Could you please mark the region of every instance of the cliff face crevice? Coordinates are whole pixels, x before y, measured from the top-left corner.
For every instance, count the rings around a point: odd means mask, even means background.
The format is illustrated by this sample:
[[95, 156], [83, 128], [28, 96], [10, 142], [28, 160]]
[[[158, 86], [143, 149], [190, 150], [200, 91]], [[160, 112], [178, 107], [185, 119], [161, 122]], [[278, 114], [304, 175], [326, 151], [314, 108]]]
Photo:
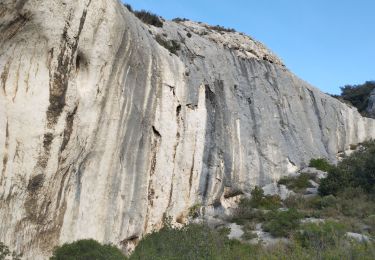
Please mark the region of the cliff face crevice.
[[[350, 145], [375, 137], [375, 120], [361, 117], [357, 111], [321, 92], [294, 76], [279, 59], [262, 45], [249, 37], [235, 32], [220, 32], [207, 25], [186, 21], [177, 23], [166, 21], [161, 29], [142, 23], [120, 3], [114, 0], [58, 1], [18, 1], [4, 0], [0, 8], [0, 240], [32, 259], [46, 258], [55, 245], [84, 238], [93, 238], [106, 243], [110, 242], [127, 250], [132, 248], [144, 234], [161, 227], [166, 217], [171, 217], [174, 222], [184, 223], [190, 207], [199, 204], [218, 208], [222, 197], [250, 192], [254, 186], [270, 183], [300, 167], [305, 166], [311, 158], [325, 157], [335, 161], [337, 152], [348, 149]], [[180, 48], [174, 55], [156, 41], [157, 34], [180, 43]]]

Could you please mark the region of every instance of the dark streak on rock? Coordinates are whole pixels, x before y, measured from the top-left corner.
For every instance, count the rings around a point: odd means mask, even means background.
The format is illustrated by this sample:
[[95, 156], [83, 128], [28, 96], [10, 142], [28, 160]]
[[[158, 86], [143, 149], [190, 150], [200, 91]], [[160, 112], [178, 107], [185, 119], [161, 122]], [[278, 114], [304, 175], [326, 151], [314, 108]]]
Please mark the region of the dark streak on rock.
[[30, 193], [34, 193], [38, 191], [43, 185], [44, 181], [45, 178], [43, 174], [38, 174], [30, 179], [28, 184], [27, 189]]
[[66, 118], [66, 122], [63, 137], [63, 141], [60, 148], [60, 153], [62, 153], [65, 149], [67, 145], [68, 144], [73, 130], [73, 126], [74, 120], [77, 110], [78, 106], [76, 106], [72, 112], [68, 114]]
[[329, 148], [327, 143], [328, 142], [324, 140], [325, 138], [325, 136], [323, 128], [323, 122], [318, 105], [314, 92], [309, 89], [307, 89], [311, 98], [313, 105], [314, 110], [314, 114], [316, 115], [318, 122], [319, 127], [321, 134], [322, 141], [325, 149], [327, 153], [328, 155], [329, 153]]
[[192, 164], [190, 171], [189, 182], [189, 198], [190, 196], [190, 195], [192, 187], [192, 181], [194, 173], [195, 161], [195, 152], [194, 150]]
[[14, 37], [26, 24], [30, 19], [30, 18], [28, 15], [24, 14], [18, 14], [18, 16], [13, 20], [9, 23], [5, 25], [4, 26], [0, 35], [0, 42], [3, 42], [8, 41]]
[[[202, 175], [200, 181], [199, 187], [201, 187], [200, 194], [202, 195], [204, 203], [209, 203], [207, 200], [213, 197], [208, 198], [209, 194], [219, 198], [222, 192], [222, 185], [227, 185], [231, 181], [232, 165], [232, 147], [229, 138], [231, 134], [226, 123], [231, 121], [230, 115], [225, 111], [228, 111], [227, 104], [225, 98], [225, 93], [224, 82], [221, 80], [215, 80], [212, 86], [213, 90], [212, 90], [210, 85], [205, 85], [205, 101], [207, 113], [206, 127], [205, 144], [203, 155], [203, 162]], [[224, 150], [221, 148], [223, 147], [227, 148]]]
[[[215, 93], [210, 89], [209, 85], [205, 85], [205, 89], [206, 103], [207, 111], [210, 115], [210, 117], [214, 120], [216, 117], [216, 104]], [[216, 128], [215, 130], [214, 122], [210, 122], [211, 124], [209, 128], [208, 129], [209, 132], [207, 134], [209, 139], [207, 144], [209, 147], [205, 148], [205, 152], [207, 148], [207, 153], [204, 153], [208, 156], [206, 164], [208, 168], [211, 164], [213, 159], [214, 154], [213, 156], [214, 149], [215, 143], [214, 145], [215, 140], [210, 140], [214, 138]], [[211, 175], [210, 170], [208, 170], [204, 178], [204, 183], [203, 198], [206, 199], [210, 182]]]
[[64, 172], [61, 179], [59, 187], [59, 191], [57, 197], [57, 201], [55, 209], [58, 209], [59, 208], [62, 195], [62, 193], [64, 186], [65, 181], [68, 174], [70, 170], [70, 167], [68, 167]]
[[[57, 61], [57, 67], [54, 72], [51, 78], [50, 83], [50, 94], [49, 98], [50, 104], [46, 113], [47, 115], [47, 120], [49, 128], [52, 129], [57, 122], [66, 104], [66, 95], [69, 83], [69, 77], [72, 69], [76, 64], [76, 58], [78, 45], [81, 33], [86, 19], [87, 13], [87, 9], [85, 9], [81, 17], [78, 31], [77, 35], [73, 38], [73, 43], [70, 43], [70, 40], [68, 36], [68, 31], [69, 23], [66, 24], [62, 35], [61, 41], [62, 41], [60, 53], [58, 54]], [[91, 1], [87, 4], [90, 5]]]
[[0, 79], [1, 77], [1, 81], [4, 94], [6, 95], [6, 85], [9, 73], [10, 66], [9, 61], [4, 67], [4, 69], [2, 73]]
[[161, 136], [158, 130], [153, 126], [152, 127], [152, 132], [153, 132], [151, 144], [151, 153], [152, 153], [150, 169], [150, 174], [149, 172], [150, 179], [148, 187], [148, 197], [149, 205], [152, 206], [153, 204], [153, 200], [155, 193], [153, 186], [153, 182], [152, 177], [154, 175], [156, 166], [157, 156], [157, 155], [159, 148]]
[[6, 124], [6, 129], [5, 144], [3, 160], [3, 166], [1, 178], [2, 176], [3, 178], [6, 172], [8, 159], [9, 138], [9, 125], [8, 120]]

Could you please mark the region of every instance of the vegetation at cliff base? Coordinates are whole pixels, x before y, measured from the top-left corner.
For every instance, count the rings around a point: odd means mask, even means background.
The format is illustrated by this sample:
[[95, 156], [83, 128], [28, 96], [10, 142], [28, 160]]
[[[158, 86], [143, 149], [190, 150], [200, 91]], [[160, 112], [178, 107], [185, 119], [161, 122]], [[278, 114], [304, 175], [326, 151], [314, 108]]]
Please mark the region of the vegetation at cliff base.
[[66, 244], [60, 247], [55, 248], [53, 255], [50, 259], [53, 260], [94, 260], [92, 259], [99, 260], [122, 260], [126, 259], [126, 258], [119, 249], [114, 246], [110, 245], [103, 245], [98, 242], [94, 240], [90, 239], [91, 240], [80, 240], [72, 243]]
[[[227, 237], [231, 230], [226, 225], [222, 224], [215, 227], [209, 226], [204, 223], [187, 225], [173, 229], [169, 221], [160, 231], [144, 236], [129, 259], [216, 259], [220, 260], [235, 259], [289, 259], [293, 260], [308, 259], [375, 259], [375, 198], [374, 190], [375, 140], [361, 144], [355, 152], [345, 158], [335, 166], [323, 159], [313, 159], [309, 165], [323, 170], [328, 170], [327, 178], [318, 180], [314, 174], [306, 173], [296, 176], [282, 179], [279, 183], [293, 189], [296, 193], [283, 200], [278, 195], [266, 195], [262, 189], [257, 186], [253, 189], [249, 198], [242, 198], [235, 213], [228, 223], [235, 223], [241, 226], [244, 233], [239, 240], [232, 240]], [[107, 245], [101, 245], [97, 242], [92, 240], [83, 240], [71, 244], [67, 244], [55, 250], [52, 259], [126, 259], [117, 248]], [[312, 196], [306, 196], [303, 191], [310, 187], [311, 180], [320, 183], [319, 193]], [[269, 233], [277, 242], [270, 244], [264, 244], [258, 235], [259, 231]], [[200, 214], [202, 205], [196, 204], [190, 211], [190, 217], [195, 218]]]
[[333, 165], [328, 162], [329, 161], [323, 158], [319, 158], [317, 159], [311, 159], [309, 165], [309, 167], [313, 167], [319, 170], [327, 172], [333, 168]]
[[309, 224], [305, 226], [303, 233], [296, 230], [290, 243], [285, 244], [279, 243], [272, 246], [266, 247], [260, 244], [253, 245], [235, 240], [231, 240], [227, 237], [228, 231], [225, 229], [214, 230], [204, 225], [190, 225], [180, 229], [176, 229], [164, 228], [158, 232], [147, 236], [142, 240], [130, 258], [131, 259], [180, 259], [184, 260], [197, 259], [216, 259], [220, 260], [237, 259], [289, 259], [295, 260], [306, 259], [347, 259], [348, 255], [352, 259], [374, 259], [375, 255], [374, 246], [368, 243], [361, 243], [345, 239], [342, 226], [335, 223], [328, 222], [323, 224]]
[[348, 188], [357, 188], [361, 189], [372, 196], [375, 196], [375, 141], [370, 141], [362, 144], [357, 151], [355, 151], [352, 155], [345, 158], [340, 162], [338, 163], [337, 167], [331, 167], [326, 178], [322, 180], [319, 187], [319, 191], [321, 195], [336, 195]]

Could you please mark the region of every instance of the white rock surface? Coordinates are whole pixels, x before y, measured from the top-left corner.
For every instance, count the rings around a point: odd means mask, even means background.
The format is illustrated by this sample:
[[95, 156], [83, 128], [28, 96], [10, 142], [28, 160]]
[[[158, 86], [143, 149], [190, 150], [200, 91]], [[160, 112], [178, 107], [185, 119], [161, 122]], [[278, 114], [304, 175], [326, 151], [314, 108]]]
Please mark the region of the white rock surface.
[[362, 234], [350, 232], [348, 232], [347, 231], [346, 236], [355, 240], [359, 242], [369, 242], [370, 240], [371, 239], [367, 236]]
[[243, 229], [242, 231], [242, 226], [239, 225], [235, 223], [230, 223], [228, 227], [230, 228], [230, 233], [228, 234], [228, 238], [231, 239], [235, 239], [240, 240], [242, 236], [244, 233]]
[[294, 192], [290, 190], [284, 185], [279, 185], [275, 182], [274, 182], [262, 187], [265, 195], [277, 195], [283, 200], [284, 200], [290, 196], [295, 195], [295, 192]]
[[[375, 120], [361, 117], [357, 111], [321, 92], [296, 77], [283, 66], [282, 62], [262, 45], [248, 37], [235, 33], [221, 34], [211, 30], [205, 35], [200, 35], [196, 23], [182, 23], [166, 22], [161, 30], [141, 22], [116, 0], [73, 0], [51, 1], [27, 0], [1, 0], [0, 6], [0, 240], [32, 259], [46, 259], [55, 245], [84, 238], [93, 238], [105, 243], [112, 243], [126, 250], [133, 247], [144, 234], [161, 227], [165, 216], [170, 216], [175, 222], [183, 222], [192, 206], [199, 204], [217, 207], [225, 190], [230, 194], [249, 193], [255, 185], [263, 186], [306, 165], [311, 158], [324, 157], [334, 161], [338, 151], [345, 151], [349, 146], [375, 137]], [[182, 45], [177, 55], [173, 55], [155, 41], [156, 33], [163, 33], [168, 40], [177, 40]], [[193, 37], [186, 37], [188, 31]]]
[[305, 167], [307, 168], [303, 168], [300, 172], [302, 173], [313, 174], [319, 179], [323, 179], [327, 177], [328, 173], [317, 169], [312, 167]]

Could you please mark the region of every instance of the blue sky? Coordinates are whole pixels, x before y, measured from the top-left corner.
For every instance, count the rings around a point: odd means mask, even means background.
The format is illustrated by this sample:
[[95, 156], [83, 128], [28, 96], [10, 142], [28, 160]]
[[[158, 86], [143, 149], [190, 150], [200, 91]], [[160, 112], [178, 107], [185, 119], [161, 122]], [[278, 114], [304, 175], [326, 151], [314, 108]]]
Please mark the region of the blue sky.
[[336, 94], [340, 92], [340, 86], [348, 84], [359, 84], [369, 80], [375, 80], [375, 0], [234, 0], [230, 1], [218, 0], [124, 0], [136, 9], [146, 9], [158, 14], [167, 19], [182, 17], [211, 24], [234, 28], [251, 36], [265, 44], [283, 60], [289, 69], [303, 79], [326, 92]]

